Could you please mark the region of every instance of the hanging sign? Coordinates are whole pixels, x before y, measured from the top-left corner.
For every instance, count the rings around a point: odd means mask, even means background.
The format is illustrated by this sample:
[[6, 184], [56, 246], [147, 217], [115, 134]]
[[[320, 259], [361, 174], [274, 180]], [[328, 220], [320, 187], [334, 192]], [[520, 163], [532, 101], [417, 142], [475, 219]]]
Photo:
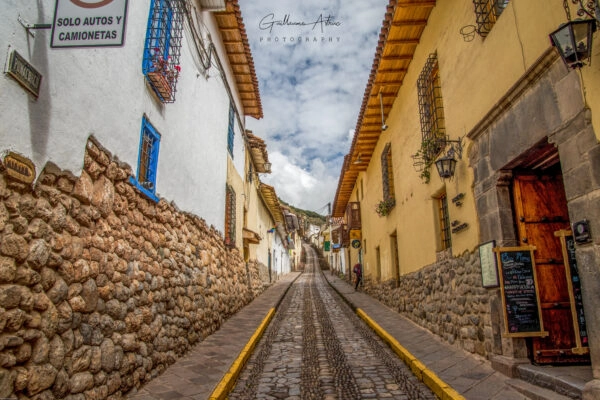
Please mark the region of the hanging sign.
[[90, 47], [123, 46], [125, 37], [125, 26], [127, 11], [127, 0], [56, 0], [54, 19], [52, 30], [51, 47], [55, 48], [72, 47]]

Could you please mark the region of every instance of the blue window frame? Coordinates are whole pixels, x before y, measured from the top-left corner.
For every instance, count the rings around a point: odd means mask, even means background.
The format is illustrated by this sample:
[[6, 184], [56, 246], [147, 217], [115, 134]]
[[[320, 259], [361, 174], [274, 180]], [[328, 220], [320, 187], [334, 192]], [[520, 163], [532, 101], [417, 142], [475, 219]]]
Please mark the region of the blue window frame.
[[181, 70], [179, 63], [180, 50], [183, 33], [183, 5], [177, 0], [151, 0], [143, 57], [143, 72], [154, 91], [162, 102], [170, 103], [175, 101], [176, 84]]
[[229, 115], [228, 130], [228, 151], [233, 159], [234, 139], [235, 138], [234, 121], [235, 111], [232, 103], [230, 103]]
[[142, 122], [138, 162], [137, 173], [137, 180], [130, 177], [130, 182], [151, 199], [157, 202], [159, 200], [155, 193], [159, 148], [161, 135], [152, 125], [144, 115]]

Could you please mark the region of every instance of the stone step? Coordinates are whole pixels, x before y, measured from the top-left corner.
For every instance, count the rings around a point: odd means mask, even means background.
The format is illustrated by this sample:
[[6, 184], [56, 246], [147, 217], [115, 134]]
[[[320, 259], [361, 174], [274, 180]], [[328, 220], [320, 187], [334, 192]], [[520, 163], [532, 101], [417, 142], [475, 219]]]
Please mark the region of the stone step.
[[581, 399], [583, 390], [588, 380], [592, 379], [590, 367], [584, 366], [571, 366], [565, 367], [539, 366], [528, 364], [523, 364], [518, 366], [518, 378], [539, 387], [547, 389], [571, 399]]
[[505, 383], [532, 400], [573, 400], [572, 398], [557, 393], [551, 390], [540, 387], [527, 382], [520, 379], [509, 379]]

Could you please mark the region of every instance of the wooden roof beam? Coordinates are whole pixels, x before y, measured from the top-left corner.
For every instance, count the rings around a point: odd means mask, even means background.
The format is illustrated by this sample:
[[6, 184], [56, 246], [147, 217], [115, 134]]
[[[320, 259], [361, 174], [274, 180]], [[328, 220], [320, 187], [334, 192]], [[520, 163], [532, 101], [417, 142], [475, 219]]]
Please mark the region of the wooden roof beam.
[[402, 79], [391, 79], [387, 80], [375, 80], [374, 84], [377, 84], [385, 86], [386, 85], [400, 85], [404, 82], [403, 81]]
[[427, 23], [427, 19], [419, 19], [415, 20], [409, 20], [393, 21], [392, 24], [393, 27], [397, 27], [416, 26], [425, 26]]
[[419, 44], [420, 40], [421, 39], [415, 38], [410, 38], [406, 39], [389, 39], [384, 43], [387, 45], [393, 45], [412, 44]]
[[436, 4], [436, 0], [398, 0], [397, 5], [397, 7], [409, 7], [430, 8], [434, 7]]
[[407, 60], [412, 60], [413, 56], [412, 54], [408, 55], [394, 55], [382, 56], [381, 59], [383, 61], [388, 61]]

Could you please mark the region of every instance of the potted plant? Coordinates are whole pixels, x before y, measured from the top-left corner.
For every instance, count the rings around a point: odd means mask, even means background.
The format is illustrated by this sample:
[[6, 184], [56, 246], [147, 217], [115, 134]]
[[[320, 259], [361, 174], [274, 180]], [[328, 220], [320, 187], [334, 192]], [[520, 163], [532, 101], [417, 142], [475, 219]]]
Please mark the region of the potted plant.
[[395, 205], [395, 199], [393, 198], [390, 198], [382, 200], [377, 204], [375, 211], [381, 217], [389, 215], [389, 214], [394, 207]]
[[152, 60], [152, 67], [151, 72], [148, 72], [147, 77], [157, 92], [164, 101], [172, 101], [174, 90], [181, 68], [179, 65], [175, 65], [170, 62], [170, 57], [164, 58], [156, 48]]

